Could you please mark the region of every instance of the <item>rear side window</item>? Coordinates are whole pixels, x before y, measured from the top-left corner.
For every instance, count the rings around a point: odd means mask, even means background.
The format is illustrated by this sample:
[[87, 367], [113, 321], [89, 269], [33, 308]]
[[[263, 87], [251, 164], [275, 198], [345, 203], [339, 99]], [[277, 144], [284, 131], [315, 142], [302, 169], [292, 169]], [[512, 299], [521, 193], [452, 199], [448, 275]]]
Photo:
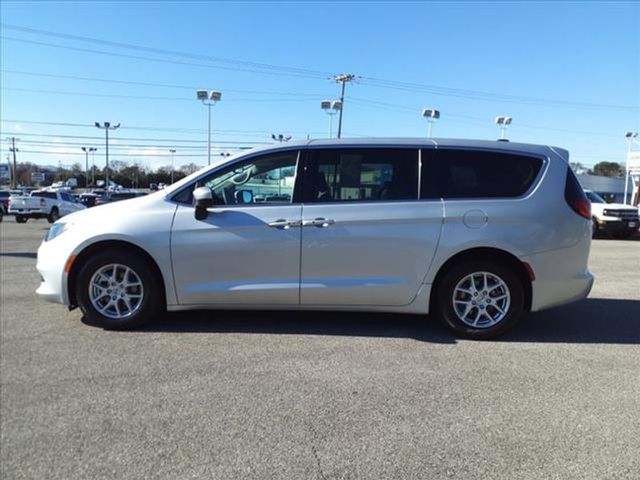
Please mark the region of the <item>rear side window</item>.
[[[443, 198], [477, 198], [518, 197], [527, 192], [537, 177], [542, 165], [542, 159], [534, 157], [501, 152], [470, 150], [444, 149], [435, 151], [436, 168], [438, 172], [438, 184]], [[429, 175], [423, 175], [422, 190], [425, 195], [425, 180]]]
[[33, 192], [31, 196], [34, 197], [38, 197], [52, 199], [57, 199], [57, 196], [55, 192]]
[[397, 200], [416, 200], [418, 196], [418, 151], [414, 149], [380, 148], [343, 148], [339, 149], [321, 149], [309, 150], [309, 159], [304, 184], [304, 202], [310, 202], [392, 201]]

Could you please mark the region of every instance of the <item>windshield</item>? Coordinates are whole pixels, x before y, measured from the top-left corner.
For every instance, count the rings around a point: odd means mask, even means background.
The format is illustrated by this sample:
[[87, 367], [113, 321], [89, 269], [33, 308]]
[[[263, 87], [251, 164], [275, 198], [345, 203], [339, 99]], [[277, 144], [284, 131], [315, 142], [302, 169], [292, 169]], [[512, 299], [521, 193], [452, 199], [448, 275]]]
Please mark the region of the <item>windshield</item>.
[[606, 203], [606, 201], [596, 193], [590, 191], [586, 191], [585, 193], [587, 197], [591, 202], [592, 203]]

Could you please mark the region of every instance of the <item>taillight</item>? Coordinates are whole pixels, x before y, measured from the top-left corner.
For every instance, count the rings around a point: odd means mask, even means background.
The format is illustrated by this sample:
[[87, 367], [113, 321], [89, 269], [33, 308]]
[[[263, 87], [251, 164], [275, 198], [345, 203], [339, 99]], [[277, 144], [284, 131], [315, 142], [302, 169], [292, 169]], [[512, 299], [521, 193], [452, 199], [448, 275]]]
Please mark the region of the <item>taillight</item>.
[[565, 186], [564, 196], [567, 203], [576, 213], [586, 219], [591, 220], [591, 204], [570, 167], [568, 168]]
[[589, 200], [575, 200], [571, 206], [579, 215], [587, 219], [591, 219], [591, 204]]

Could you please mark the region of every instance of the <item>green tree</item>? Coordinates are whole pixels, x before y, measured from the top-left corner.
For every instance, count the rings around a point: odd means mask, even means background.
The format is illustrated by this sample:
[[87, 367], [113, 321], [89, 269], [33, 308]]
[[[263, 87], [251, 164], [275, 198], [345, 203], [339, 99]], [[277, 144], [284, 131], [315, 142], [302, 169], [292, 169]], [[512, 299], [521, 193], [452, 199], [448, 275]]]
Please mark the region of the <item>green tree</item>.
[[594, 166], [593, 171], [594, 175], [604, 176], [611, 177], [620, 177], [625, 175], [624, 166], [616, 162], [610, 162], [604, 161], [598, 163]]

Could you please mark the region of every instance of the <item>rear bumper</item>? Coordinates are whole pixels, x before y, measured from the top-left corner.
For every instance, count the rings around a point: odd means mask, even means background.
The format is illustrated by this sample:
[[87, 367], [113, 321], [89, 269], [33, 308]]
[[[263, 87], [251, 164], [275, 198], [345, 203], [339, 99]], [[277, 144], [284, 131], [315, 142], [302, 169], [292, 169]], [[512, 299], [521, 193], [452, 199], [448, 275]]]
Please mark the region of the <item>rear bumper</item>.
[[48, 211], [41, 209], [10, 209], [8, 213], [12, 215], [36, 216], [41, 216], [43, 217], [48, 215]]
[[587, 267], [590, 239], [585, 239], [574, 247], [544, 252], [526, 257], [521, 260], [530, 264], [534, 271], [536, 279], [532, 283], [532, 294], [531, 311], [536, 311], [577, 301], [587, 297], [590, 292], [594, 282], [594, 277]]

